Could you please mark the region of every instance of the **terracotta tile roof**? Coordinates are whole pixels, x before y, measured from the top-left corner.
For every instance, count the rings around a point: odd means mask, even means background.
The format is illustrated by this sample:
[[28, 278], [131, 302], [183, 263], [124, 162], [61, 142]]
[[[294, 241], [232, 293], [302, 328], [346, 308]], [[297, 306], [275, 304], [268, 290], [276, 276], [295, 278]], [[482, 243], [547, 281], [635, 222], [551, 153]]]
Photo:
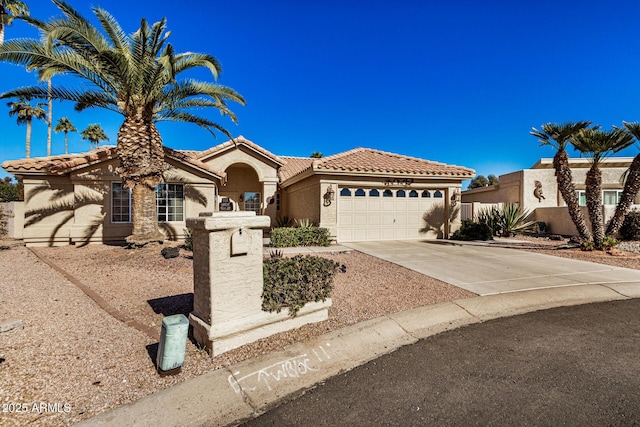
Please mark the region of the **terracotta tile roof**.
[[274, 154], [245, 138], [241, 135], [231, 140], [218, 145], [203, 151], [198, 154], [197, 157], [200, 161], [211, 157], [216, 154], [241, 145], [244, 145], [268, 158], [281, 166], [283, 163], [282, 159]]
[[303, 172], [303, 171], [311, 169], [315, 158], [305, 158], [285, 156], [280, 157], [284, 163], [278, 171], [278, 175], [280, 182], [284, 182], [286, 180]]
[[[104, 146], [90, 152], [85, 153], [61, 155], [46, 157], [23, 159], [2, 162], [2, 168], [11, 173], [39, 173], [56, 174], [61, 175], [94, 164], [117, 158], [117, 148], [113, 146]], [[196, 159], [188, 152], [182, 152], [165, 147], [165, 156], [180, 162], [186, 163], [196, 168], [223, 179], [226, 177], [226, 173], [213, 170], [211, 167]]]
[[367, 148], [358, 148], [319, 159], [307, 158], [294, 158], [284, 157], [286, 163], [280, 176], [283, 181], [301, 173], [306, 170], [311, 168], [315, 171], [346, 171], [351, 172], [374, 173], [404, 174], [430, 176], [472, 177], [476, 174], [473, 169], [426, 160]]
[[74, 169], [84, 165], [88, 165], [114, 158], [116, 158], [116, 147], [112, 146], [104, 146], [90, 152], [77, 154], [70, 154], [33, 158], [6, 161], [2, 163], [2, 168], [10, 172], [20, 173], [37, 172], [41, 172], [57, 174], [62, 173], [67, 170]]

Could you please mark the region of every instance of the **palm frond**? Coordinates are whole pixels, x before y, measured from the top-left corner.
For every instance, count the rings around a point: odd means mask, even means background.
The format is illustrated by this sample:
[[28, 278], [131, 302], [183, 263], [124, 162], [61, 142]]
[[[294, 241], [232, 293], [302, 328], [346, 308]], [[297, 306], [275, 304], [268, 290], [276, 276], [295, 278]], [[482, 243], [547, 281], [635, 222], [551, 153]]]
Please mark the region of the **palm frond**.
[[166, 111], [156, 116], [156, 121], [171, 121], [192, 123], [204, 128], [208, 131], [216, 138], [215, 129], [227, 136], [229, 139], [233, 139], [232, 135], [222, 126], [205, 118], [182, 111]]

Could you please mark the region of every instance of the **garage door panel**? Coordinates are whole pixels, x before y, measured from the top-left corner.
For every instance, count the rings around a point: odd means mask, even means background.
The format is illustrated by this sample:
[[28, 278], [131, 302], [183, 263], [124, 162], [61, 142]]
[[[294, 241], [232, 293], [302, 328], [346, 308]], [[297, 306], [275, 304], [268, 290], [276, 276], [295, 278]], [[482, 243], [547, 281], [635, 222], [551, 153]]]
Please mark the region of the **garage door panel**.
[[353, 204], [353, 210], [357, 212], [365, 212], [369, 210], [367, 200], [361, 199], [357, 200], [355, 200]]
[[365, 214], [356, 214], [354, 215], [353, 216], [353, 224], [355, 227], [368, 225], [368, 216]]
[[369, 225], [374, 226], [381, 225], [382, 223], [381, 214], [373, 212], [372, 211], [369, 215], [368, 220], [369, 218]]
[[435, 222], [441, 223], [443, 218], [435, 218], [443, 214], [444, 200], [422, 197], [422, 190], [416, 191], [421, 197], [409, 197], [410, 190], [406, 190], [407, 198], [397, 198], [395, 189], [393, 197], [382, 197], [385, 188], [377, 188], [380, 197], [370, 196], [371, 188], [365, 188], [365, 196], [356, 197], [352, 190], [352, 196], [340, 196], [338, 207], [338, 241], [345, 241], [405, 239], [432, 236], [436, 233], [420, 233], [420, 229], [425, 229], [426, 225], [423, 219], [425, 213], [431, 213]]

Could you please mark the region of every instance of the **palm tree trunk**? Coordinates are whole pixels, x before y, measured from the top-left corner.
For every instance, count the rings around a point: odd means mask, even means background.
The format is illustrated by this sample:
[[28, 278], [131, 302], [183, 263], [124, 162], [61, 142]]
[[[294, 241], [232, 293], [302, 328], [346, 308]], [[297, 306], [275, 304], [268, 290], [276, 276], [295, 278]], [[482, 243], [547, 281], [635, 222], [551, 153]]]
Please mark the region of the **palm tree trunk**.
[[124, 186], [132, 190], [132, 216], [133, 228], [132, 235], [126, 238], [128, 243], [137, 246], [141, 246], [154, 241], [162, 241], [166, 238], [159, 228], [156, 211], [156, 203], [155, 188], [162, 180], [162, 174], [166, 168], [164, 161], [164, 151], [161, 137], [155, 126], [151, 121], [137, 120], [128, 116], [120, 129], [118, 135], [118, 154], [120, 161], [120, 166], [117, 171], [122, 178]]
[[26, 158], [30, 158], [31, 144], [32, 124], [31, 120], [27, 118], [26, 123]]
[[63, 132], [65, 133], [65, 154], [68, 154], [68, 131]]
[[[5, 36], [5, 26], [1, 21], [0, 24], [0, 44], [1, 46], [4, 42]], [[0, 19], [2, 19], [2, 14], [0, 14]]]
[[636, 196], [640, 190], [640, 154], [638, 154], [631, 163], [620, 200], [617, 205], [615, 213], [608, 225], [606, 232], [606, 236], [615, 237], [623, 223], [624, 219], [634, 202]]
[[601, 189], [602, 179], [602, 174], [596, 162], [594, 163], [588, 172], [585, 183], [587, 190], [586, 194], [587, 206], [592, 227], [593, 238], [596, 248], [601, 248], [604, 237], [604, 232], [602, 206], [602, 193]]
[[588, 228], [580, 207], [578, 197], [576, 193], [569, 164], [569, 159], [568, 155], [564, 149], [558, 149], [553, 160], [558, 187], [563, 199], [567, 205], [569, 214], [578, 231], [580, 238], [587, 241], [591, 240], [591, 233]]

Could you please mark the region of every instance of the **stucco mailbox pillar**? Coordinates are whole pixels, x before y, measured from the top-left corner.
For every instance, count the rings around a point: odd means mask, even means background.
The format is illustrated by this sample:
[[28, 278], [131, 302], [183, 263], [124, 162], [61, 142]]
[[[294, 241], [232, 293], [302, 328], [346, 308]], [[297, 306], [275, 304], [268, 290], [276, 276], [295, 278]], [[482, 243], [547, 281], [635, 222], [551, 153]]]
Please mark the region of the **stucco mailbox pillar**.
[[199, 218], [187, 218], [187, 225], [193, 232], [194, 309], [189, 318], [195, 340], [209, 351], [212, 357], [242, 345], [273, 334], [301, 326], [302, 324], [324, 320], [328, 317], [328, 308], [332, 302], [306, 304], [295, 319], [291, 319], [284, 309], [281, 313], [269, 313], [262, 310], [263, 272], [263, 229], [270, 226], [269, 216], [256, 216], [254, 212], [215, 212], [201, 214]]

